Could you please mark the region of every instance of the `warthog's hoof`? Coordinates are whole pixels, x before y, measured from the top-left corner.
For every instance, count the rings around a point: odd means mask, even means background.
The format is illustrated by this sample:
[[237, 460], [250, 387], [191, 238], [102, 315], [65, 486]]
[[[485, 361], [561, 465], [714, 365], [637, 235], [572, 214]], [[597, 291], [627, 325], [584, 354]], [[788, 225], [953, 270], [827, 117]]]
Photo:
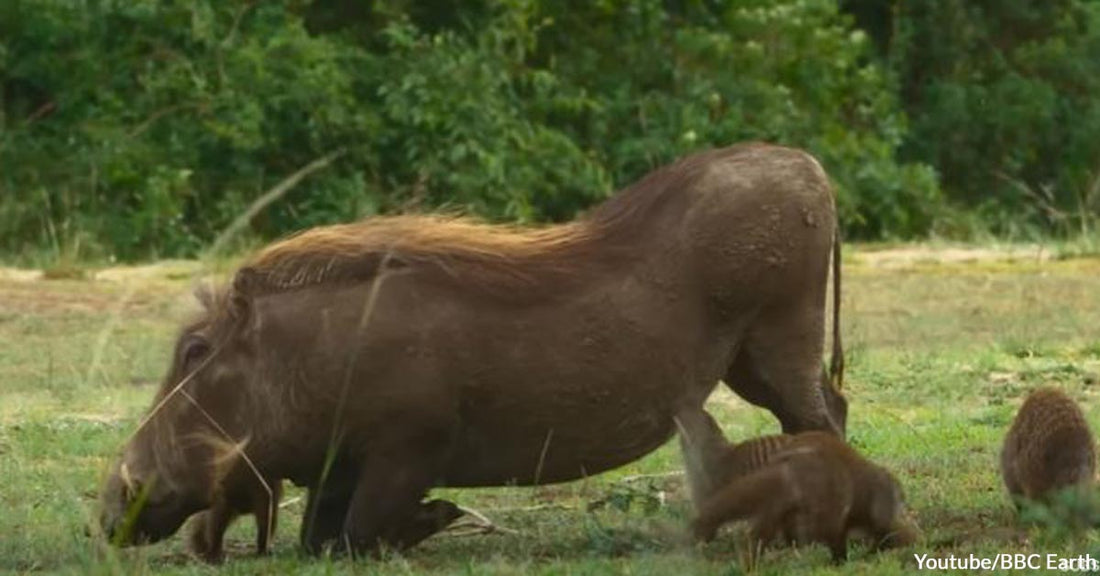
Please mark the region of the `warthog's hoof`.
[[402, 523], [390, 529], [383, 539], [386, 544], [394, 549], [401, 550], [414, 546], [425, 539], [442, 530], [464, 514], [457, 505], [448, 501], [435, 499], [419, 504], [414, 513]]
[[197, 515], [192, 521], [189, 527], [188, 548], [191, 553], [203, 562], [210, 564], [221, 564], [224, 560], [224, 554], [220, 542], [216, 543], [211, 541], [208, 528], [209, 518], [209, 512], [204, 512]]

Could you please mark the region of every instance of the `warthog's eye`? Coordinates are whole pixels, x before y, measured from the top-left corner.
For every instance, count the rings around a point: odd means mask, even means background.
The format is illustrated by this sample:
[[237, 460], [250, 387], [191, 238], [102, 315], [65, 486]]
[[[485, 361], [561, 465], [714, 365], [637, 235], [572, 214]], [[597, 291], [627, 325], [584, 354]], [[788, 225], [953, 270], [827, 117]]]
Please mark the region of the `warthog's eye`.
[[180, 346], [180, 366], [185, 372], [189, 372], [195, 369], [198, 365], [210, 352], [210, 346], [208, 341], [201, 336], [193, 334], [185, 337]]

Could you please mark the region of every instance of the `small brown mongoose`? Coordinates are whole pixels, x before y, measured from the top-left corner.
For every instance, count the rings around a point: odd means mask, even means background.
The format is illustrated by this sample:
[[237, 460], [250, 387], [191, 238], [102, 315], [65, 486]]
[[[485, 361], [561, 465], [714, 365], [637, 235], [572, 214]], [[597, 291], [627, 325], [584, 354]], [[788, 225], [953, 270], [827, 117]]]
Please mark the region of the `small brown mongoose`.
[[[833, 434], [820, 432], [762, 437], [720, 450], [721, 438], [705, 432], [713, 422], [707, 415], [681, 427], [695, 432], [695, 440], [685, 452], [691, 468], [693, 457], [714, 487], [696, 503], [698, 515], [692, 526], [697, 540], [711, 541], [722, 524], [742, 519], [752, 519], [754, 547], [770, 542], [782, 534], [796, 543], [820, 542], [829, 547], [836, 563], [847, 559], [847, 534], [858, 529], [873, 537], [880, 548], [912, 544], [921, 533], [906, 511], [902, 491], [891, 472], [868, 461]], [[693, 495], [704, 491], [693, 484]], [[691, 421], [692, 417], [681, 417], [681, 421]]]
[[1019, 505], [1021, 500], [1044, 500], [1056, 491], [1075, 486], [1086, 487], [1091, 485], [1095, 471], [1095, 444], [1090, 428], [1079, 406], [1059, 389], [1044, 387], [1033, 391], [1027, 396], [1005, 438], [1001, 455], [1001, 469], [1004, 482], [1009, 493]]
[[794, 435], [780, 434], [760, 436], [744, 442], [735, 444], [728, 441], [711, 415], [701, 408], [679, 411], [676, 420], [679, 431], [681, 450], [687, 470], [691, 498], [697, 513], [704, 501], [716, 490], [734, 479], [761, 468], [793, 441]]

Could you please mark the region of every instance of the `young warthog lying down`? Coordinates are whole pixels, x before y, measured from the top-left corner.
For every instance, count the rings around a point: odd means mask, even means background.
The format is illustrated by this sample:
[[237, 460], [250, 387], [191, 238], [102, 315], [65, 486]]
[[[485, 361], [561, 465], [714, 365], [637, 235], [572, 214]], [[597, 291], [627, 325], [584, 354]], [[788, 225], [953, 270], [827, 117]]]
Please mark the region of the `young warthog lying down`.
[[692, 497], [698, 514], [692, 526], [695, 537], [703, 542], [713, 539], [722, 524], [743, 519], [752, 520], [752, 552], [779, 537], [794, 543], [821, 543], [829, 547], [836, 563], [847, 559], [847, 536], [852, 531], [865, 532], [881, 548], [910, 545], [919, 538], [920, 531], [906, 510], [902, 490], [894, 477], [885, 469], [866, 460], [835, 435], [817, 432], [759, 437], [734, 445], [728, 444], [713, 419], [702, 410], [677, 415], [681, 425], [681, 443], [688, 467], [699, 466], [695, 477], [707, 479], [692, 484]]
[[[819, 163], [802, 151], [761, 144], [749, 144], [698, 154], [656, 171], [572, 223], [535, 229], [490, 226], [439, 217], [398, 216], [311, 230], [266, 248], [237, 272], [229, 289], [205, 299], [206, 312], [183, 330], [155, 404], [125, 447], [103, 492], [103, 527], [120, 544], [154, 541], [172, 535], [187, 517], [210, 506], [249, 474], [212, 475], [213, 449], [191, 438], [213, 434], [250, 442], [233, 466], [309, 488], [300, 542], [313, 553], [330, 544], [359, 553], [412, 546], [454, 518], [449, 502], [422, 502], [430, 488], [544, 484], [577, 479], [626, 464], [660, 447], [674, 432], [673, 415], [684, 408], [699, 408], [721, 379], [748, 400], [772, 410], [786, 431], [824, 430], [843, 435], [847, 401], [821, 370], [830, 259], [839, 283], [839, 252], [833, 194]], [[836, 344], [832, 374], [839, 379], [842, 356]]]
[[1093, 435], [1079, 406], [1060, 390], [1048, 387], [1035, 390], [1028, 395], [1020, 409], [1004, 441], [1001, 456], [1001, 469], [1004, 482], [1009, 493], [1019, 504], [1020, 499], [1044, 500], [1059, 490], [1075, 487], [1087, 487], [1092, 485], [1095, 471], [1095, 447]]

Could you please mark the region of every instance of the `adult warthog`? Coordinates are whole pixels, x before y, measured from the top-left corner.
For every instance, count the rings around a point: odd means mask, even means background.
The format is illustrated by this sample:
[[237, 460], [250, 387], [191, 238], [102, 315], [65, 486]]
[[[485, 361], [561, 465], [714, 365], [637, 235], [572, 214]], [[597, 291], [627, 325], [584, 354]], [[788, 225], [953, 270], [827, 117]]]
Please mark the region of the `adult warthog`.
[[[537, 229], [515, 229], [436, 217], [400, 216], [314, 229], [268, 247], [238, 271], [229, 289], [204, 297], [205, 313], [180, 334], [170, 370], [149, 414], [125, 448], [104, 491], [103, 527], [119, 543], [153, 541], [173, 534], [186, 519], [241, 483], [265, 484], [283, 478], [310, 488], [300, 541], [311, 552], [331, 542], [357, 553], [416, 544], [453, 518], [449, 502], [422, 502], [429, 488], [543, 484], [576, 479], [630, 463], [664, 444], [675, 431], [673, 415], [684, 408], [700, 408], [720, 379], [747, 400], [772, 410], [788, 433], [817, 429], [843, 433], [848, 403], [821, 367], [830, 257], [839, 280], [835, 209], [830, 185], [820, 165], [803, 151], [761, 144], [748, 144], [694, 155], [652, 173], [572, 223]], [[838, 378], [842, 354], [834, 336], [834, 375]], [[225, 446], [243, 447], [243, 457], [228, 458]]]

